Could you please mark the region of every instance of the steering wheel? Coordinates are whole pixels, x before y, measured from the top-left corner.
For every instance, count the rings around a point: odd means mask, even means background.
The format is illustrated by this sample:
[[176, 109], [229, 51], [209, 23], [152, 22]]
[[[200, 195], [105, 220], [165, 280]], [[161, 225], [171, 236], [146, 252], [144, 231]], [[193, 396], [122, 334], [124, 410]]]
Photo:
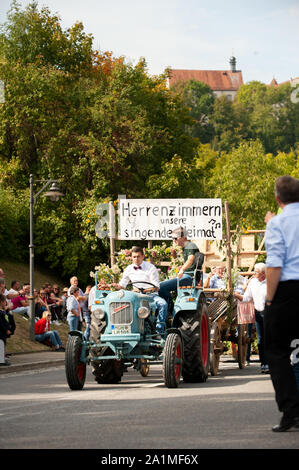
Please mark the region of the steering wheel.
[[[127, 285], [127, 286], [132, 285], [134, 286], [134, 284], [140, 284], [140, 283], [144, 284], [148, 284], [155, 288], [156, 289], [157, 285], [156, 287], [153, 283], [145, 281], [135, 281], [131, 282], [131, 280]], [[138, 288], [143, 295], [144, 293], [145, 288], [138, 287]]]

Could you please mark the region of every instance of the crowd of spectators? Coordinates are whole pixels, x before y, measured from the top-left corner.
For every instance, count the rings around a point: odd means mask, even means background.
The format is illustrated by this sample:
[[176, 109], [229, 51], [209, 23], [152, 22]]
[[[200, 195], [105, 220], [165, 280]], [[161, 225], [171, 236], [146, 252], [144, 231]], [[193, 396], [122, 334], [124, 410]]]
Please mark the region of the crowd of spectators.
[[[44, 283], [40, 290], [34, 289], [35, 336], [36, 341], [44, 342], [47, 338], [57, 350], [64, 351], [58, 332], [52, 328], [50, 330], [50, 324], [59, 325], [69, 323], [71, 332], [74, 323], [73, 318], [72, 306], [74, 303], [74, 290], [78, 289], [78, 306], [77, 313], [79, 313], [76, 329], [82, 330], [83, 323], [85, 326], [85, 338], [89, 339], [90, 323], [90, 312], [88, 308], [88, 297], [91, 286], [87, 286], [85, 293], [78, 287], [78, 280], [74, 275], [70, 280], [70, 286], [62, 288], [57, 284], [52, 285], [48, 282]], [[30, 317], [30, 284], [26, 282], [22, 284], [19, 280], [13, 280], [9, 286], [6, 285], [4, 270], [0, 268], [0, 366], [10, 365], [7, 359], [8, 355], [5, 352], [6, 339], [13, 335], [16, 327], [14, 319], [17, 315], [28, 321]]]

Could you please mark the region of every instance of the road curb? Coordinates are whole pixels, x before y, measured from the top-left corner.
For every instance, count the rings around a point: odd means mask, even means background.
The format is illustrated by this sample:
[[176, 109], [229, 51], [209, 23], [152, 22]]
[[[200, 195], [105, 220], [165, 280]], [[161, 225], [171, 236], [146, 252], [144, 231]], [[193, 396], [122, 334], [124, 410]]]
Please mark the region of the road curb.
[[59, 360], [54, 360], [35, 362], [19, 364], [13, 364], [9, 366], [0, 367], [0, 375], [5, 375], [14, 372], [20, 372], [26, 370], [33, 370], [47, 368], [55, 366], [59, 366], [64, 365], [65, 361], [64, 359], [57, 359]]

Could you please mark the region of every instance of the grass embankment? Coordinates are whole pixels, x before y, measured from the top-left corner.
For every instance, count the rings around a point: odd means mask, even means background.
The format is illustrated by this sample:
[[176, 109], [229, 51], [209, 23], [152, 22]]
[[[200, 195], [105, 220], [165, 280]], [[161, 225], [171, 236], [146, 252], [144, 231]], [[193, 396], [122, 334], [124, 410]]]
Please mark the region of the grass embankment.
[[[0, 258], [0, 268], [2, 268], [5, 274], [6, 287], [9, 290], [11, 286], [11, 281], [16, 280], [22, 284], [30, 281], [29, 270], [29, 264], [25, 264], [20, 262], [17, 262], [6, 260]], [[58, 284], [61, 288], [64, 287], [64, 282], [57, 276], [50, 271], [47, 270], [38, 266], [36, 266], [34, 270], [34, 286], [36, 289], [40, 289], [44, 283], [48, 282], [51, 284]]]
[[[46, 351], [50, 351], [50, 348], [38, 342], [31, 341], [29, 338], [29, 321], [24, 319], [21, 315], [14, 314], [14, 318], [16, 325], [16, 329], [14, 335], [7, 340], [6, 349], [6, 353], [14, 353]], [[5, 274], [5, 279], [7, 288], [10, 289], [12, 279], [13, 280], [18, 280], [22, 284], [25, 282], [29, 282], [29, 265], [22, 263], [0, 259], [0, 266], [3, 270]], [[50, 271], [36, 267], [34, 271], [34, 287], [38, 289], [46, 282], [48, 282], [52, 284], [57, 283], [61, 288], [65, 285], [62, 280]], [[51, 328], [57, 330], [64, 346], [65, 346], [67, 339], [69, 328], [68, 324], [57, 325], [53, 324]]]
[[[14, 313], [14, 317], [16, 325], [16, 329], [14, 335], [8, 338], [6, 345], [6, 353], [23, 353], [43, 351], [48, 351], [52, 349], [47, 346], [43, 344], [29, 339], [29, 321], [24, 319], [21, 315], [15, 314]], [[68, 324], [63, 323], [60, 325], [51, 325], [52, 329], [54, 329], [58, 331], [64, 347], [66, 345], [69, 328]]]

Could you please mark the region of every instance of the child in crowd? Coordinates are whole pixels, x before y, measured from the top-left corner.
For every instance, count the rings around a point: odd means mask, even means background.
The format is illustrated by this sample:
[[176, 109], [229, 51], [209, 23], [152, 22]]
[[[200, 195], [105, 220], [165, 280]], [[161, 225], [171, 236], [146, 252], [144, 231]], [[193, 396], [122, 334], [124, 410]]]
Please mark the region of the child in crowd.
[[5, 360], [5, 346], [7, 337], [8, 337], [13, 333], [10, 329], [10, 324], [9, 324], [5, 309], [6, 309], [6, 297], [2, 294], [0, 294], [0, 366], [7, 366], [11, 365]]

